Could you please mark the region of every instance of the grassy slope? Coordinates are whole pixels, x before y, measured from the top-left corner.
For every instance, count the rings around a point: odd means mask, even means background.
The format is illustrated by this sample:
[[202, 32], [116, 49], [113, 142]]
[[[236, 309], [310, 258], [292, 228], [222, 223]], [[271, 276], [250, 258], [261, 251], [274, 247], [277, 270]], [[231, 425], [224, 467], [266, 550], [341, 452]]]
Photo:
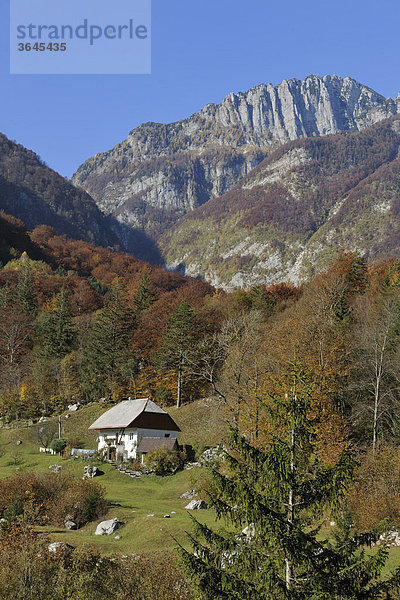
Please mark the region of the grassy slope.
[[[52, 539], [65, 541], [74, 546], [86, 544], [99, 548], [104, 553], [120, 552], [126, 554], [171, 549], [176, 546], [174, 538], [183, 543], [185, 542], [185, 531], [191, 529], [190, 517], [184, 507], [188, 501], [180, 499], [180, 495], [191, 487], [190, 471], [184, 471], [169, 477], [144, 476], [140, 479], [133, 479], [120, 473], [108, 465], [101, 465], [104, 474], [96, 480], [105, 487], [111, 504], [107, 519], [116, 517], [126, 524], [112, 536], [94, 536], [97, 522], [89, 524], [78, 531], [65, 531], [64, 529], [44, 528]], [[215, 515], [213, 511], [200, 511], [196, 515], [201, 521], [211, 525], [215, 523]], [[79, 476], [83, 471], [82, 461], [64, 461], [64, 468], [71, 469]], [[170, 514], [170, 518], [164, 518], [164, 514]], [[115, 540], [114, 535], [118, 535], [121, 539]], [[150, 518], [149, 514], [156, 515]], [[177, 514], [171, 514], [172, 510]]]
[[200, 400], [189, 404], [185, 405], [178, 409], [169, 406], [168, 411], [181, 430], [179, 440], [181, 444], [200, 444], [206, 446], [210, 446], [219, 444], [226, 437], [227, 429], [225, 418], [225, 411], [223, 406], [219, 405], [218, 401]]
[[[118, 532], [120, 540], [114, 540], [114, 536], [94, 536], [97, 523], [89, 524], [78, 531], [67, 531], [49, 527], [41, 529], [53, 540], [64, 540], [73, 545], [89, 544], [99, 548], [105, 553], [120, 552], [125, 554], [170, 549], [176, 546], [174, 539], [185, 542], [185, 531], [192, 529], [188, 512], [184, 508], [188, 501], [179, 498], [182, 493], [193, 487], [192, 479], [197, 469], [184, 471], [169, 477], [144, 476], [140, 479], [133, 479], [115, 470], [111, 465], [101, 463], [100, 468], [105, 473], [96, 480], [106, 488], [111, 507], [105, 519], [117, 517], [126, 523]], [[46, 470], [52, 464], [61, 463], [64, 469], [72, 472], [77, 476], [82, 476], [85, 462], [77, 459], [62, 460], [58, 457], [38, 453], [39, 444], [35, 437], [35, 427], [21, 427], [14, 429], [0, 429], [0, 478], [14, 474], [15, 470], [32, 471]], [[200, 401], [177, 409], [171, 409], [170, 413], [182, 429], [180, 443], [217, 444], [225, 432], [222, 409], [216, 405]], [[62, 418], [62, 434], [65, 438], [78, 436], [88, 449], [97, 447], [96, 433], [87, 430], [88, 426], [109, 406], [100, 402], [81, 409], [68, 419]], [[214, 511], [199, 511], [195, 514], [200, 520], [211, 525], [215, 523]], [[170, 514], [171, 518], [164, 518], [164, 514]], [[19, 439], [23, 443], [17, 446]], [[155, 513], [154, 517], [146, 516]]]
[[[176, 542], [185, 543], [185, 531], [191, 531], [191, 522], [188, 512], [184, 508], [188, 501], [179, 498], [182, 493], [193, 487], [193, 480], [200, 469], [186, 470], [169, 477], [144, 476], [140, 479], [132, 479], [120, 473], [107, 463], [98, 466], [105, 473], [96, 480], [105, 487], [111, 506], [106, 518], [118, 518], [126, 524], [115, 534], [121, 537], [116, 541], [113, 536], [94, 536], [97, 522], [89, 524], [78, 531], [67, 531], [61, 528], [48, 527], [40, 529], [53, 541], [61, 540], [76, 546], [87, 544], [99, 548], [103, 554], [117, 553], [126, 554], [168, 550], [176, 547]], [[83, 475], [84, 460], [66, 460], [60, 458], [39, 453], [33, 427], [21, 427], [16, 429], [0, 429], [0, 479], [12, 475], [16, 469], [23, 471], [33, 471], [46, 470], [51, 464], [60, 463], [67, 470], [79, 477]], [[224, 409], [211, 402], [199, 401], [179, 409], [171, 408], [167, 409], [182, 429], [179, 442], [207, 445], [217, 444], [225, 435]], [[71, 414], [69, 419], [62, 418], [62, 435], [66, 437], [78, 436], [88, 448], [96, 448], [96, 434], [86, 429], [109, 406], [102, 403], [91, 405]], [[388, 573], [400, 565], [400, 548], [391, 548], [388, 561], [384, 571]], [[198, 511], [194, 514], [199, 520], [212, 526], [216, 525], [214, 511]], [[16, 451], [20, 453], [15, 466], [14, 461]], [[171, 519], [164, 518], [164, 514], [171, 514]], [[17, 440], [24, 442], [17, 447]]]

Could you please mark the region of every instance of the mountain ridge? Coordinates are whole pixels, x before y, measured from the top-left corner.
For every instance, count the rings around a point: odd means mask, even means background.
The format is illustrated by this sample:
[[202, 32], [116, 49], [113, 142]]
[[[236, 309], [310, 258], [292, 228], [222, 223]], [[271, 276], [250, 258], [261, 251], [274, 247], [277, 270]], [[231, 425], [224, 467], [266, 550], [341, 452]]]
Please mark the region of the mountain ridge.
[[91, 197], [84, 191], [75, 187], [71, 183], [49, 167], [32, 151], [0, 134], [0, 208], [6, 212], [21, 220], [31, 229], [38, 225], [45, 224], [55, 227], [59, 232], [75, 238], [98, 243], [105, 245], [116, 246], [119, 242], [107, 224], [101, 212]]
[[400, 209], [400, 116], [397, 115], [362, 131], [332, 136], [306, 138], [292, 141], [276, 150], [233, 188], [220, 198], [212, 200], [180, 219], [160, 240], [161, 251], [166, 258], [167, 268], [180, 270], [193, 276], [203, 276], [214, 285], [229, 290], [262, 282], [274, 283], [288, 279], [298, 284], [324, 268], [339, 249], [352, 250], [372, 259], [382, 254], [400, 256], [400, 225], [398, 217]]
[[[183, 215], [228, 191], [254, 168], [272, 151], [284, 143], [298, 138], [329, 135], [341, 132], [361, 130], [400, 111], [400, 93], [394, 100], [383, 96], [349, 77], [309, 75], [304, 81], [297, 79], [284, 80], [279, 85], [261, 84], [247, 91], [228, 94], [220, 104], [211, 103], [187, 118], [170, 124], [145, 123], [130, 131], [126, 139], [106, 152], [97, 154], [81, 165], [72, 178], [73, 184], [86, 190], [94, 199], [104, 214], [115, 219], [113, 230], [120, 240], [119, 225], [143, 231], [155, 240]], [[121, 239], [127, 250], [126, 240]]]
[[[396, 197], [397, 186], [400, 93], [393, 101], [348, 77], [311, 75], [303, 81], [297, 79], [285, 80], [277, 86], [262, 84], [248, 91], [228, 94], [220, 104], [209, 104], [187, 119], [169, 124], [146, 123], [132, 130], [127, 138], [108, 152], [98, 154], [83, 164], [70, 183], [50, 169], [34, 153], [0, 136], [0, 208], [26, 222], [29, 228], [42, 224], [52, 225], [61, 234], [130, 252], [139, 258], [209, 280], [215, 285], [230, 289], [264, 281], [274, 282], [289, 278], [297, 283], [312, 275], [316, 264], [323, 268], [325, 256], [343, 246], [374, 257], [382, 249], [396, 254], [398, 242]], [[355, 215], [351, 227], [348, 221], [352, 200], [357, 207], [364, 193], [366, 228], [359, 227], [360, 215]], [[378, 242], [367, 241], [364, 235], [373, 236], [373, 220], [380, 228]], [[342, 226], [347, 228], [345, 237], [337, 232]], [[386, 199], [380, 201], [377, 190]]]

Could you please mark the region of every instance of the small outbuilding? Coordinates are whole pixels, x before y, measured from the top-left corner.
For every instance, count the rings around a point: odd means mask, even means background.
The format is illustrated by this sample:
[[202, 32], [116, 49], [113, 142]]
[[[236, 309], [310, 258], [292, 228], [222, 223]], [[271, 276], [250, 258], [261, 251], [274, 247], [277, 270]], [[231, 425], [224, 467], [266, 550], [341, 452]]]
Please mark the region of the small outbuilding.
[[162, 447], [166, 447], [170, 452], [178, 451], [179, 449], [177, 439], [172, 437], [167, 438], [151, 437], [143, 437], [140, 442], [137, 449], [137, 456], [140, 457], [143, 463], [146, 454]]
[[165, 446], [172, 451], [179, 449], [177, 440], [180, 429], [168, 413], [148, 398], [138, 399], [130, 398], [119, 403], [101, 415], [88, 429], [98, 430], [98, 449], [108, 461], [135, 459], [141, 458], [148, 452]]

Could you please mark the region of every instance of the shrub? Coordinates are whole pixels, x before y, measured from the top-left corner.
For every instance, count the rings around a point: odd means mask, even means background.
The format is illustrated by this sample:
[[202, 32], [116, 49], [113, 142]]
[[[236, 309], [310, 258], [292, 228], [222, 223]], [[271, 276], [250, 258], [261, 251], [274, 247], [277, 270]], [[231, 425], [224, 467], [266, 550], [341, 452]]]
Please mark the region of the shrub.
[[71, 515], [73, 521], [76, 522], [79, 528], [89, 521], [94, 520], [105, 514], [108, 508], [108, 503], [105, 498], [105, 489], [96, 482], [89, 480], [84, 481], [79, 479], [73, 479], [68, 487], [62, 495], [58, 496], [51, 509], [51, 517], [52, 521], [62, 526], [67, 514]]
[[22, 515], [23, 511], [23, 504], [22, 500], [20, 496], [15, 496], [12, 500], [8, 508], [5, 512], [4, 514], [4, 518], [9, 522], [11, 522], [15, 520], [18, 516]]
[[142, 471], [143, 470], [143, 466], [140, 460], [131, 458], [128, 462], [129, 466], [132, 470], [138, 471]]
[[198, 461], [203, 453], [207, 448], [205, 444], [202, 442], [197, 440], [193, 442], [192, 447], [194, 451], [195, 455], [195, 459]]
[[83, 444], [77, 436], [75, 436], [67, 439], [64, 455], [65, 457], [69, 457], [71, 454], [71, 450], [74, 448], [79, 449], [83, 447]]
[[65, 448], [67, 444], [67, 440], [63, 438], [59, 438], [52, 441], [50, 447], [53, 451], [60, 454]]
[[183, 455], [179, 452], [170, 452], [167, 447], [164, 446], [160, 448], [152, 451], [147, 454], [144, 461], [146, 466], [149, 470], [157, 475], [163, 476], [174, 473], [183, 467]]
[[63, 525], [67, 514], [71, 514], [77, 525], [81, 526], [87, 522], [96, 519], [107, 511], [108, 504], [105, 498], [105, 490], [97, 483], [90, 480], [84, 481], [65, 474], [43, 473], [35, 474], [30, 473], [26, 474], [17, 474], [11, 477], [0, 481], [0, 516], [14, 522], [16, 516], [22, 515], [27, 522], [35, 525], [48, 523]]
[[109, 600], [110, 598], [144, 600], [194, 600], [189, 585], [177, 563], [176, 557], [171, 553], [157, 553], [139, 557], [102, 557], [97, 550], [84, 547], [67, 552], [59, 551], [55, 553], [48, 552], [47, 547], [50, 541], [34, 532], [33, 528], [21, 523], [0, 531], [0, 580], [1, 600], [29, 599], [34, 600], [63, 600], [67, 598], [77, 600]]
[[67, 446], [69, 446], [72, 448], [76, 448], [78, 449], [83, 448], [83, 443], [79, 438], [78, 436], [74, 436], [70, 438], [68, 438], [67, 442]]
[[82, 507], [82, 515], [85, 522], [93, 521], [106, 512], [107, 506], [102, 489], [98, 487], [91, 486], [86, 496], [83, 500]]
[[0, 517], [5, 517], [6, 512], [9, 510], [16, 498], [25, 499], [31, 492], [33, 474], [16, 474], [8, 478], [0, 481]]

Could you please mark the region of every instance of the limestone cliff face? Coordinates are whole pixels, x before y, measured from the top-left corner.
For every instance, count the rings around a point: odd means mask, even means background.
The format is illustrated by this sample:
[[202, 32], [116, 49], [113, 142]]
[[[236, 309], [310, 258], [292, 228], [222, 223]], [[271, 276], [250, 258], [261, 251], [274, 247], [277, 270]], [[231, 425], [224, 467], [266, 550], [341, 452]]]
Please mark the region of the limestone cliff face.
[[295, 79], [285, 81], [275, 87], [270, 84], [258, 86], [246, 93], [230, 94], [218, 107], [206, 107], [201, 113], [226, 127], [234, 124], [240, 128], [247, 143], [254, 143], [258, 145], [267, 145], [273, 140], [284, 142], [304, 137], [321, 136], [346, 131], [357, 131], [396, 113], [400, 102], [399, 96], [395, 101], [386, 99], [369, 88], [348, 77], [331, 76], [319, 77], [312, 74], [303, 81]]
[[99, 154], [85, 162], [77, 171], [72, 182], [92, 195], [100, 209], [123, 226], [125, 234], [123, 244], [131, 251], [126, 233], [129, 228], [142, 230], [155, 239], [183, 215], [230, 190], [241, 178], [245, 176], [272, 151], [286, 142], [305, 137], [323, 136], [340, 132], [359, 131], [400, 111], [400, 95], [394, 100], [385, 98], [367, 87], [348, 77], [311, 75], [303, 81], [292, 79], [275, 86], [262, 84], [245, 93], [229, 94], [220, 105], [210, 104], [188, 119], [167, 125], [148, 122], [131, 131], [127, 139], [108, 152]]

